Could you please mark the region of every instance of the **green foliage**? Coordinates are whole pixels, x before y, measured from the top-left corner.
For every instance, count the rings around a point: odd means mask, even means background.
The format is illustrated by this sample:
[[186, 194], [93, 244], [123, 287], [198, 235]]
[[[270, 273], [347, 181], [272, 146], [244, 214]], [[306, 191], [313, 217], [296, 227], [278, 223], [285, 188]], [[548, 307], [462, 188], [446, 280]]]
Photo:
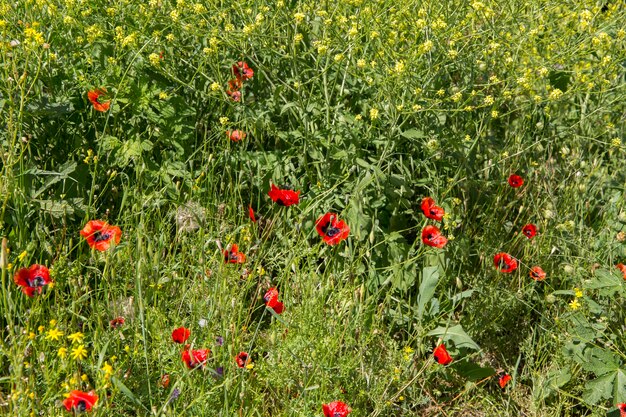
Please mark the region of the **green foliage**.
[[[64, 394], [73, 389], [95, 389], [100, 399], [94, 415], [319, 415], [322, 403], [343, 399], [360, 415], [461, 415], [469, 410], [482, 415], [600, 415], [626, 398], [624, 375], [623, 304], [626, 282], [615, 265], [626, 262], [626, 207], [624, 203], [626, 15], [620, 3], [511, 1], [329, 2], [257, 0], [245, 3], [155, 0], [25, 0], [0, 0], [0, 236], [8, 240], [1, 254], [0, 415], [59, 414]], [[101, 219], [122, 228], [121, 243], [103, 254], [89, 249], [79, 232], [88, 220]], [[168, 333], [182, 325], [192, 328], [191, 346], [212, 349], [206, 370], [186, 370]], [[31, 300], [12, 282], [16, 270], [36, 263], [49, 266], [55, 286]], [[323, 244], [315, 229], [316, 220], [326, 212], [335, 213], [350, 226], [350, 238], [333, 247]], [[278, 207], [266, 196], [271, 183], [301, 191], [299, 205]], [[449, 240], [443, 250], [423, 245], [420, 231], [435, 224]], [[247, 62], [255, 75], [240, 84], [241, 100], [233, 100], [234, 63]], [[492, 257], [503, 250], [520, 261], [512, 275], [495, 272]], [[425, 219], [419, 204], [429, 195], [447, 212], [441, 222]], [[277, 286], [286, 311], [280, 315], [264, 307], [263, 293]], [[432, 348], [444, 341], [455, 360], [445, 368], [432, 361]], [[223, 250], [235, 243], [247, 257], [244, 265], [224, 264]], [[254, 368], [238, 369], [232, 359], [242, 350], [252, 354]], [[531, 280], [528, 270], [538, 264], [548, 273], [544, 282]], [[514, 375], [514, 384], [500, 391], [496, 377], [504, 372]], [[530, 241], [519, 232], [528, 223], [536, 224], [540, 233]], [[513, 190], [505, 180], [514, 172], [525, 178], [524, 186]], [[104, 88], [99, 104], [110, 106], [99, 112], [87, 94]], [[88, 352], [85, 360], [71, 357], [80, 343]], [[109, 320], [124, 315], [125, 326], [112, 330]], [[240, 142], [228, 139], [234, 129], [246, 134]], [[167, 373], [173, 382], [166, 388], [157, 382]], [[79, 343], [66, 337], [79, 331], [85, 339]], [[248, 207], [255, 209], [257, 222], [249, 222]]]

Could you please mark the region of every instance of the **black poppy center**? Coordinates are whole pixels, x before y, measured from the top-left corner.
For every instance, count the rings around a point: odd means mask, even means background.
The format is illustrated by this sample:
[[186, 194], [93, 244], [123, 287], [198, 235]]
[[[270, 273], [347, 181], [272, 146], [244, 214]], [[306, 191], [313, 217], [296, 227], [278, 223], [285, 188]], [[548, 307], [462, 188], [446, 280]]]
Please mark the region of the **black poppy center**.
[[237, 258], [237, 253], [233, 251], [232, 251], [228, 253], [228, 259], [231, 260], [236, 260]]
[[437, 211], [434, 209], [430, 209], [430, 212], [431, 216], [435, 216], [437, 215]]
[[84, 400], [79, 400], [75, 406], [75, 407], [78, 411], [82, 412], [86, 411], [87, 407], [86, 401]]
[[106, 232], [96, 231], [95, 233], [94, 231], [93, 238], [94, 242], [98, 242], [105, 241], [109, 240], [111, 238], [111, 234], [110, 232]]
[[335, 227], [331, 227], [326, 229], [326, 234], [328, 237], [333, 237], [340, 233], [341, 230], [339, 228]]
[[336, 411], [333, 413], [333, 417], [342, 417], [340, 412]]
[[35, 277], [29, 280], [28, 281], [29, 286], [32, 287], [42, 287], [46, 284], [44, 278], [40, 276], [35, 276]]
[[505, 270], [509, 268], [509, 266], [507, 262], [506, 262], [504, 258], [501, 258], [499, 262], [499, 267], [501, 270]]

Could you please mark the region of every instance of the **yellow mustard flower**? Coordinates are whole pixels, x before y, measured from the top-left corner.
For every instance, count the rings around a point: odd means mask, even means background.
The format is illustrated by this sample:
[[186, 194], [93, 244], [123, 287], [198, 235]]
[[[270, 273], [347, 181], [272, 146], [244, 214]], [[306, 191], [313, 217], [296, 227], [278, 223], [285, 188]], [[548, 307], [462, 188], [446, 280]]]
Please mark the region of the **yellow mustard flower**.
[[71, 354], [72, 358], [76, 360], [81, 360], [86, 358], [88, 353], [88, 352], [84, 345], [80, 344], [75, 348], [72, 349]]

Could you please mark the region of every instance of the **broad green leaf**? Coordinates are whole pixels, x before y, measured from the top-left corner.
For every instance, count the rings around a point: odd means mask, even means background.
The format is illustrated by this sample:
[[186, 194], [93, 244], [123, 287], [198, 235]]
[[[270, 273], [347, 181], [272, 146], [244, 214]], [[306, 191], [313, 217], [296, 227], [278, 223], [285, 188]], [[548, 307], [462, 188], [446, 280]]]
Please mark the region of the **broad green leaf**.
[[445, 341], [450, 340], [454, 343], [457, 348], [468, 348], [476, 350], [480, 350], [480, 348], [462, 328], [463, 327], [459, 324], [448, 328], [440, 326], [426, 334], [429, 336], [434, 336], [441, 337]]
[[598, 293], [603, 296], [611, 296], [616, 293], [620, 292], [623, 293], [625, 286], [625, 280], [619, 274], [603, 269], [597, 269], [595, 272], [593, 277], [583, 285], [585, 289], [598, 290]]
[[402, 132], [401, 135], [402, 136], [409, 139], [418, 139], [426, 137], [426, 136], [423, 131], [415, 129], [409, 129], [409, 130]]
[[126, 385], [113, 375], [111, 378], [112, 383], [128, 398], [134, 403], [139, 406], [143, 408], [147, 411], [149, 411], [147, 407], [146, 408], [142, 402], [134, 395]]
[[460, 375], [467, 379], [471, 381], [476, 381], [481, 380], [488, 377], [496, 374], [495, 368], [487, 367], [482, 367], [475, 363], [469, 361], [467, 359], [452, 363], [451, 367], [455, 369]]
[[429, 266], [423, 268], [422, 273], [422, 278], [420, 284], [418, 298], [418, 304], [417, 315], [420, 320], [423, 316], [427, 305], [434, 295], [437, 284], [439, 280], [440, 273], [439, 272], [439, 265]]

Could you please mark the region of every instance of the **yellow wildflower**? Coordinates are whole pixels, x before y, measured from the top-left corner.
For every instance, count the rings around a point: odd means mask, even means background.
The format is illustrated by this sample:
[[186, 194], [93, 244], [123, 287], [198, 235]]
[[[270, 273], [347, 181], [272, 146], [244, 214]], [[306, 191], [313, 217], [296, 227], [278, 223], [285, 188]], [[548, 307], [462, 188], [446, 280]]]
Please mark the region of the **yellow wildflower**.
[[82, 342], [84, 338], [84, 334], [80, 332], [76, 332], [66, 337], [73, 342], [71, 343], [78, 343]]
[[62, 347], [58, 349], [57, 355], [61, 358], [65, 358], [67, 355], [67, 348], [63, 347]]
[[52, 328], [46, 332], [46, 334], [45, 339], [51, 341], [57, 341], [64, 333], [56, 328]]
[[573, 310], [576, 310], [580, 308], [581, 304], [579, 303], [578, 299], [574, 299], [569, 303], [569, 307]]
[[574, 288], [575, 296], [577, 298], [581, 298], [583, 297], [583, 293], [581, 289], [579, 288]]
[[84, 345], [81, 344], [75, 348], [72, 349], [71, 354], [72, 358], [76, 360], [81, 360], [86, 358], [88, 353], [88, 352]]

